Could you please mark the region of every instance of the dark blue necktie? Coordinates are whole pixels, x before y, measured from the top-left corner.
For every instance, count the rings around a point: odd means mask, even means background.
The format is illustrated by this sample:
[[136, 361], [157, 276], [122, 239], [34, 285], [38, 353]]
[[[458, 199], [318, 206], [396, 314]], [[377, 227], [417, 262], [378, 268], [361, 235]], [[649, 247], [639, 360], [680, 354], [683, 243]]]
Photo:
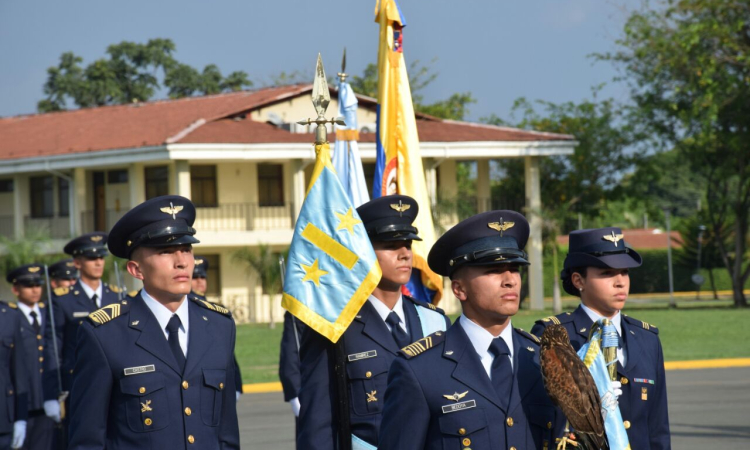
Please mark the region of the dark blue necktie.
[[403, 348], [411, 344], [408, 334], [404, 331], [400, 325], [400, 319], [397, 313], [392, 311], [385, 320], [391, 328], [391, 332], [399, 348]]
[[185, 362], [186, 361], [185, 356], [179, 342], [179, 329], [181, 322], [178, 315], [174, 314], [169, 321], [166, 328], [169, 334], [168, 341], [171, 350], [178, 364], [181, 374], [184, 370]]
[[513, 376], [511, 363], [508, 357], [510, 353], [509, 349], [504, 339], [500, 338], [494, 338], [489, 348], [489, 352], [495, 356], [491, 366], [491, 382], [500, 400], [501, 407], [507, 412], [513, 381]]

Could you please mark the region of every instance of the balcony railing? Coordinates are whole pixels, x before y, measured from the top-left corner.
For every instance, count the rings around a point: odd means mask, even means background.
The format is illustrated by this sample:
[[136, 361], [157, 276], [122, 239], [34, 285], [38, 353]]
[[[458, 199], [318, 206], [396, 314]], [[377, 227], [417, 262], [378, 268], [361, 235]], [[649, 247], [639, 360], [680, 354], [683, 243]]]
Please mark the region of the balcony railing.
[[278, 206], [260, 206], [255, 203], [234, 203], [219, 205], [215, 207], [203, 207], [197, 208], [196, 221], [194, 227], [200, 231], [243, 231], [289, 229], [293, 227], [294, 208], [292, 203], [288, 203]]
[[101, 218], [97, 220], [97, 217], [94, 211], [85, 211], [81, 213], [81, 228], [83, 233], [87, 233], [97, 231], [109, 232], [115, 224], [128, 210], [126, 209], [122, 209], [118, 211], [114, 210], [104, 210]]
[[24, 219], [24, 231], [27, 236], [31, 232], [39, 232], [44, 234], [53, 239], [66, 239], [71, 237], [70, 217], [46, 217], [42, 218], [27, 216]]

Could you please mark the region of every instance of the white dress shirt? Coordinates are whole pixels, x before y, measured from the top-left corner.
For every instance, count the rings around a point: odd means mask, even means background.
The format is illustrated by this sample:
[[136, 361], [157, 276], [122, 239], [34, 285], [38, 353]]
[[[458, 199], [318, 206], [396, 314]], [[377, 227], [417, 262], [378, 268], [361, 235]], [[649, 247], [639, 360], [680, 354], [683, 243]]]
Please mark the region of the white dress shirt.
[[406, 323], [406, 319], [403, 307], [403, 297], [400, 296], [393, 309], [389, 309], [385, 304], [374, 296], [370, 295], [368, 299], [374, 307], [378, 314], [384, 322], [389, 331], [392, 331], [390, 325], [385, 321], [391, 312], [396, 312], [400, 320], [399, 326], [408, 334], [408, 329]]
[[503, 339], [509, 348], [510, 353], [508, 357], [511, 364], [511, 369], [513, 366], [513, 352], [514, 354], [512, 325], [510, 321], [498, 337], [493, 336], [491, 333], [463, 315], [459, 319], [461, 326], [466, 333], [475, 350], [480, 358], [482, 364], [487, 374], [491, 378], [491, 367], [495, 356], [488, 351], [493, 340], [497, 338]]
[[169, 335], [167, 329], [167, 325], [173, 314], [177, 314], [179, 316], [181, 323], [179, 330], [179, 342], [185, 356], [187, 359], [189, 322], [189, 312], [188, 303], [186, 300], [187, 296], [184, 297], [176, 312], [172, 313], [168, 308], [156, 300], [147, 293], [144, 288], [141, 292], [142, 298], [157, 320], [162, 331], [168, 341]]
[[17, 304], [19, 308], [23, 313], [27, 320], [28, 320], [29, 324], [33, 325], [33, 319], [30, 314], [33, 310], [36, 313], [37, 321], [41, 326], [42, 320], [41, 311], [37, 302], [32, 308], [23, 303], [18, 300]]
[[[624, 368], [626, 366], [627, 358], [626, 352], [623, 345], [623, 339], [621, 323], [622, 318], [619, 310], [615, 315], [615, 316], [609, 319], [615, 327], [619, 336], [620, 344], [617, 350], [617, 359]], [[593, 322], [596, 322], [606, 317], [600, 315], [582, 303], [581, 304], [582, 308]]]
[[89, 299], [93, 298], [95, 292], [97, 296], [96, 304], [97, 308], [101, 308], [103, 288], [103, 283], [100, 281], [98, 288], [95, 290], [89, 286], [80, 278], [78, 283], [87, 295]]

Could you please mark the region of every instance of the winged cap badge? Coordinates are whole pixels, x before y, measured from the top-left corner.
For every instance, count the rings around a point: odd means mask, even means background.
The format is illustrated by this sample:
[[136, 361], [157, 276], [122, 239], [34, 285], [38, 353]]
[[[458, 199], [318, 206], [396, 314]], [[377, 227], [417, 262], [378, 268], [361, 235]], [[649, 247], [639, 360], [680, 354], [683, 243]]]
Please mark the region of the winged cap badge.
[[195, 265], [202, 265], [204, 261], [203, 259], [195, 259]]
[[403, 212], [404, 212], [411, 208], [411, 204], [404, 204], [400, 199], [398, 204], [390, 204], [390, 207], [396, 211], [399, 212], [400, 217], [402, 217]]
[[615, 247], [618, 247], [618, 242], [624, 238], [624, 234], [617, 234], [616, 235], [614, 231], [612, 231], [611, 235], [606, 235], [602, 236], [603, 239], [611, 242], [614, 243]]
[[104, 238], [101, 236], [92, 236], [91, 235], [90, 240], [94, 242], [98, 242], [102, 240]]
[[443, 395], [446, 399], [455, 401], [456, 402], [460, 401], [462, 399], [467, 395], [469, 391], [466, 391], [462, 393], [446, 394]]
[[40, 271], [40, 267], [29, 267], [28, 270], [28, 272], [32, 273], [36, 273], [36, 272]]
[[503, 232], [515, 226], [515, 222], [505, 222], [501, 216], [500, 221], [496, 222], [492, 222], [488, 223], [488, 227], [497, 231], [499, 231], [501, 236], [503, 235]]
[[160, 208], [160, 211], [166, 214], [172, 215], [174, 221], [175, 219], [176, 221], [176, 214], [183, 210], [184, 206], [178, 205], [174, 206], [172, 202], [170, 202], [170, 207], [166, 207]]

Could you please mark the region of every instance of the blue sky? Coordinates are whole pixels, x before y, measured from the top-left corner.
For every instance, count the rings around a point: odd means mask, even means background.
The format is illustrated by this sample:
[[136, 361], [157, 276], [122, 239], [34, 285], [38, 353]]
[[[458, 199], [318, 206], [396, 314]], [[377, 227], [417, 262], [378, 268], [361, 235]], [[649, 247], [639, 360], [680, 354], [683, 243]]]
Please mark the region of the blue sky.
[[[272, 0], [216, 0], [212, 1], [132, 0], [125, 2], [94, 0], [0, 0], [0, 116], [34, 113], [37, 101], [42, 99], [47, 67], [57, 65], [60, 54], [69, 50], [84, 58], [84, 65], [103, 56], [107, 45], [125, 40], [145, 43], [149, 38], [170, 38], [177, 44], [176, 59], [198, 68], [214, 62], [224, 74], [243, 69], [258, 86], [280, 72], [306, 71], [312, 75], [317, 55], [321, 51], [328, 75], [338, 71], [343, 47], [347, 47], [349, 74], [360, 74], [367, 64], [377, 59], [378, 29], [373, 13], [376, 0]], [[589, 99], [591, 87], [603, 82], [610, 83], [601, 95], [627, 101], [627, 89], [610, 82], [617, 72], [609, 63], [596, 63], [586, 55], [613, 50], [629, 10], [640, 6], [641, 0], [399, 0], [399, 4], [408, 24], [404, 34], [404, 50], [407, 61], [435, 62], [430, 67], [440, 75], [422, 94], [427, 102], [443, 99], [455, 92], [471, 92], [478, 102], [470, 106], [469, 121], [494, 113], [507, 119], [514, 99], [522, 97], [558, 102]]]

